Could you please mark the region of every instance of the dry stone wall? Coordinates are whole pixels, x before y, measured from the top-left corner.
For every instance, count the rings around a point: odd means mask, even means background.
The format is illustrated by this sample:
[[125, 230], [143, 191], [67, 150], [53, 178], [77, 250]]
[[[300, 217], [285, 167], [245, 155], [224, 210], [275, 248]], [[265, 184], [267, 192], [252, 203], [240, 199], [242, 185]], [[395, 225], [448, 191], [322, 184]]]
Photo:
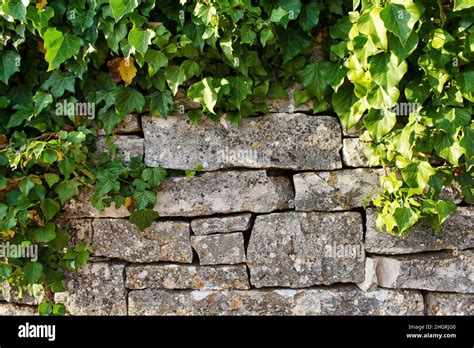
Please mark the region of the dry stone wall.
[[[92, 261], [78, 273], [69, 273], [66, 278], [67, 293], [56, 294], [56, 301], [65, 302], [72, 315], [447, 315], [474, 315], [474, 249], [473, 208], [460, 203], [459, 209], [436, 236], [428, 227], [418, 226], [408, 238], [401, 239], [376, 231], [374, 208], [363, 209], [365, 199], [376, 193], [382, 169], [369, 167], [356, 133], [344, 133], [336, 117], [308, 115], [310, 108], [300, 108], [304, 113], [281, 113], [290, 106], [288, 100], [279, 100], [269, 106], [273, 114], [245, 119], [237, 129], [223, 119], [216, 123], [205, 120], [195, 126], [184, 116], [171, 116], [168, 120], [132, 115], [116, 130], [118, 150], [126, 159], [139, 155], [150, 166], [162, 166], [169, 169], [191, 169], [199, 165], [205, 171], [191, 179], [181, 177], [167, 178], [158, 191], [155, 209], [161, 217], [143, 232], [127, 221], [128, 210], [111, 207], [101, 214], [87, 203], [87, 193], [80, 199], [69, 203], [60, 223], [71, 232], [74, 241], [85, 241], [93, 245]], [[0, 298], [0, 314], [32, 314], [34, 299], [19, 299], [12, 295]], [[99, 148], [106, 146], [102, 139]]]

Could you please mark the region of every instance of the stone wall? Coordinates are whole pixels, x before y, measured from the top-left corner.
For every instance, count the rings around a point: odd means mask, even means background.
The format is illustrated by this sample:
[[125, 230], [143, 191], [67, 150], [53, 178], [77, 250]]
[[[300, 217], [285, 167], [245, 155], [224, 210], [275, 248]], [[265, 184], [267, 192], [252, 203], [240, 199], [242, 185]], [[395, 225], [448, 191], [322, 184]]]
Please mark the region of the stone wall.
[[[109, 208], [101, 215], [87, 203], [86, 196], [70, 203], [61, 223], [71, 231], [75, 239], [91, 243], [94, 250], [91, 262], [78, 273], [67, 275], [66, 283], [69, 293], [56, 294], [56, 300], [64, 302], [73, 315], [421, 315], [474, 314], [474, 253], [473, 208], [461, 205], [437, 237], [426, 227], [418, 226], [406, 240], [376, 231], [374, 209], [363, 210], [364, 199], [375, 194], [381, 173], [380, 168], [369, 168], [356, 134], [344, 134], [336, 117], [283, 113], [285, 100], [269, 105], [274, 114], [244, 119], [240, 127], [234, 128], [223, 118], [217, 124], [205, 119], [197, 126], [190, 123], [185, 116], [170, 116], [167, 120], [131, 115], [117, 131], [118, 151], [124, 154], [126, 160], [135, 155], [142, 156], [147, 165], [176, 169], [190, 169], [200, 165], [206, 171], [191, 179], [176, 177], [167, 179], [158, 190], [155, 209], [162, 216], [143, 233], [127, 221], [128, 210]], [[0, 314], [23, 314], [31, 310], [35, 300], [4, 296]], [[311, 105], [299, 111], [309, 112]]]

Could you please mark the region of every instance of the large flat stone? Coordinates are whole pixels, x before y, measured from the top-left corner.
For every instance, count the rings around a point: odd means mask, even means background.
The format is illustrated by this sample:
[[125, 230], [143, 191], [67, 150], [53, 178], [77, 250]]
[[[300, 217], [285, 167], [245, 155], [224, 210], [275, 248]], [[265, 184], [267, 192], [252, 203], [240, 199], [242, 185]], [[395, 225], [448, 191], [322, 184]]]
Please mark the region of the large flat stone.
[[274, 290], [256, 290], [242, 291], [238, 290], [224, 291], [191, 291], [181, 292], [149, 289], [145, 290], [134, 290], [129, 293], [129, 315], [268, 315], [423, 315], [423, 297], [418, 291], [402, 290], [398, 291], [382, 289], [366, 293], [354, 286], [343, 286], [341, 287], [305, 289], [292, 290], [288, 289]]
[[335, 118], [327, 116], [314, 117], [303, 114], [288, 114], [282, 113], [242, 119], [238, 127], [233, 126], [223, 117], [219, 123], [215, 123], [209, 119], [204, 119], [196, 126], [187, 117], [171, 116], [166, 119], [146, 117], [142, 119], [145, 138], [145, 163], [150, 166], [161, 166], [167, 168], [187, 170], [198, 165], [209, 171], [232, 167], [259, 168], [279, 168], [301, 170], [328, 170], [342, 167], [339, 151], [342, 146], [340, 125]]
[[238, 264], [246, 261], [244, 245], [243, 233], [230, 233], [228, 234], [222, 234], [202, 236], [195, 236], [191, 237], [192, 248], [196, 251], [199, 257], [199, 261], [201, 265], [232, 264]]
[[391, 257], [376, 257], [377, 261], [377, 279], [379, 286], [390, 288], [399, 288], [421, 289], [425, 290], [467, 293], [474, 293], [474, 250], [455, 252], [456, 256], [449, 252], [442, 252]]
[[60, 302], [65, 304], [69, 312], [73, 315], [127, 315], [126, 298], [126, 294], [124, 286], [124, 265], [120, 264], [94, 263], [89, 263], [76, 273], [69, 272], [65, 278], [65, 282], [68, 292], [56, 293], [54, 297], [56, 302]]
[[249, 213], [244, 214], [232, 215], [227, 216], [219, 217], [200, 218], [192, 220], [191, 224], [191, 228], [195, 235], [204, 235], [216, 233], [224, 233], [245, 231], [250, 228], [251, 218], [252, 215]]
[[0, 303], [0, 316], [34, 316], [38, 315], [38, 313], [35, 307], [24, 306], [20, 306], [15, 304]]
[[186, 222], [176, 221], [157, 221], [143, 231], [140, 231], [135, 225], [124, 219], [97, 219], [93, 221], [94, 234], [93, 243], [93, 252], [94, 256], [103, 256], [113, 258], [118, 258], [133, 262], [143, 262], [166, 261], [188, 263], [192, 263], [192, 251], [190, 239], [190, 224]]
[[161, 216], [200, 216], [221, 213], [244, 212], [255, 212], [262, 213], [276, 210], [287, 209], [294, 196], [290, 179], [286, 177], [269, 177], [264, 169], [255, 171], [232, 171], [205, 173], [199, 176], [189, 179], [182, 177], [169, 178], [162, 182], [157, 195], [157, 202], [154, 209], [159, 212]]
[[249, 289], [249, 283], [246, 265], [226, 266], [209, 266], [165, 265], [134, 265], [126, 267], [126, 287], [130, 289], [160, 288], [165, 289], [187, 289], [210, 290]]
[[462, 249], [474, 248], [474, 227], [473, 223], [474, 213], [474, 207], [458, 207], [458, 211], [450, 216], [443, 225], [441, 230], [438, 235], [427, 225], [417, 224], [406, 238], [395, 237], [390, 235], [385, 231], [379, 231], [376, 226], [376, 212], [374, 208], [367, 208], [366, 220], [367, 228], [365, 239], [365, 248], [367, 252], [379, 254], [405, 254], [426, 251], [433, 251], [447, 249]]
[[425, 295], [426, 309], [426, 315], [437, 315], [444, 316], [451, 315], [474, 316], [474, 294], [438, 293], [440, 292], [430, 292]]
[[307, 287], [317, 284], [329, 284], [337, 282], [360, 282], [364, 281], [365, 254], [363, 248], [363, 230], [361, 214], [355, 212], [337, 213], [311, 212], [286, 212], [257, 216], [252, 232], [247, 252], [252, 284], [258, 288], [274, 286]]
[[347, 210], [363, 206], [365, 197], [371, 198], [375, 196], [378, 191], [380, 178], [383, 172], [377, 169], [360, 169], [350, 169], [326, 172], [319, 172], [315, 173], [311, 172], [297, 174], [293, 176], [295, 191], [295, 204], [296, 210], [305, 211], [309, 211], [318, 210], [322, 211]]

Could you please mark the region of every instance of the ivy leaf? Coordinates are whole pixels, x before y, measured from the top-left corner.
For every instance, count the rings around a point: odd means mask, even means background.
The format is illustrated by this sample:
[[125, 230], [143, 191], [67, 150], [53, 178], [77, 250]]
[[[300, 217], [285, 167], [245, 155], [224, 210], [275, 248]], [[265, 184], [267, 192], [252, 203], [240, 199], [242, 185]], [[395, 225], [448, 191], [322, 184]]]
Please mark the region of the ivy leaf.
[[13, 107], [16, 111], [17, 110], [10, 118], [7, 125], [7, 128], [12, 128], [20, 125], [26, 120], [32, 117], [34, 114], [33, 105], [20, 104]]
[[151, 191], [144, 190], [146, 191], [138, 192], [134, 192], [132, 197], [138, 210], [144, 209], [150, 204], [155, 204], [156, 200], [156, 193], [155, 193]]
[[16, 72], [20, 71], [19, 66], [20, 68], [20, 62], [21, 58], [18, 52], [14, 51], [0, 51], [0, 80], [7, 84], [10, 77]]
[[172, 108], [174, 104], [173, 97], [168, 89], [162, 92], [156, 91], [149, 96], [150, 100], [149, 106], [151, 115], [155, 117], [160, 116], [167, 117]]
[[42, 88], [49, 89], [53, 97], [57, 98], [61, 97], [64, 93], [66, 91], [73, 93], [75, 92], [75, 77], [71, 75], [64, 75], [55, 69], [47, 80], [43, 83]]
[[134, 63], [134, 59], [130, 57], [131, 58], [117, 58], [119, 59], [119, 63], [117, 69], [119, 73], [121, 78], [124, 82], [125, 86], [127, 86], [131, 84], [133, 80], [134, 77], [136, 76], [137, 70]]
[[405, 181], [409, 187], [415, 188], [419, 188], [422, 190], [428, 185], [431, 176], [435, 174], [436, 172], [429, 163], [424, 161], [418, 162], [413, 162], [409, 164], [404, 168], [402, 170], [402, 175]]
[[45, 225], [46, 226], [38, 227], [36, 228], [34, 232], [34, 238], [35, 242], [40, 243], [47, 243], [55, 239], [56, 235], [55, 229], [55, 225], [50, 222]]
[[60, 31], [54, 28], [48, 28], [43, 35], [44, 45], [46, 52], [45, 59], [49, 64], [48, 71], [50, 71], [59, 68], [60, 64], [73, 56], [78, 54], [80, 49], [83, 44], [83, 40], [75, 35], [69, 34], [64, 34]]
[[458, 11], [474, 7], [474, 2], [471, 0], [454, 0], [454, 4], [453, 11]]
[[44, 109], [49, 106], [53, 102], [53, 98], [51, 94], [41, 91], [37, 91], [33, 97], [34, 105], [34, 113], [35, 115], [39, 115], [43, 109]]
[[151, 43], [152, 38], [155, 36], [155, 33], [150, 29], [143, 30], [138, 28], [132, 28], [129, 33], [128, 38], [129, 43], [140, 53], [144, 56], [147, 51], [148, 47]]
[[414, 225], [418, 220], [418, 215], [410, 208], [402, 207], [398, 207], [400, 208], [395, 209], [394, 216], [398, 229], [400, 235], [401, 234], [402, 235]]
[[212, 86], [213, 82], [214, 82], [212, 78], [208, 77], [194, 84], [188, 89], [187, 96], [197, 102], [201, 104], [205, 109], [214, 114], [214, 107], [217, 102], [217, 93], [216, 89]]
[[310, 46], [312, 42], [309, 36], [300, 29], [290, 30], [286, 30], [280, 27], [277, 27], [277, 32], [280, 46], [283, 52], [283, 62], [285, 63], [296, 57], [302, 50]]
[[453, 165], [458, 166], [459, 158], [463, 155], [465, 151], [455, 139], [451, 134], [442, 133], [435, 138], [434, 145], [437, 155], [445, 159]]
[[148, 49], [146, 53], [144, 58], [145, 60], [148, 64], [148, 73], [150, 77], [156, 74], [162, 67], [166, 67], [168, 64], [168, 58], [163, 52], [151, 49]]
[[13, 18], [22, 21], [20, 22], [24, 22], [26, 21], [26, 17], [27, 11], [26, 6], [28, 5], [29, 1], [14, 0], [9, 0], [5, 2], [2, 1], [3, 7], [4, 8], [2, 8], [5, 13], [5, 15], [9, 15], [13, 17]]
[[277, 8], [272, 10], [269, 21], [280, 24], [281, 21], [282, 23], [281, 23], [286, 29], [286, 25], [288, 24], [288, 19], [283, 23], [282, 20], [284, 17], [288, 15], [288, 11], [281, 7], [279, 7]]
[[466, 158], [466, 167], [468, 171], [470, 171], [474, 165], [474, 125], [469, 125], [471, 126], [467, 126], [463, 127], [463, 135], [459, 142], [460, 146], [464, 149]]
[[322, 62], [320, 67], [320, 71], [323, 77], [328, 84], [333, 88], [336, 93], [339, 88], [343, 83], [348, 71], [348, 69], [341, 64], [334, 62]]
[[138, 1], [136, 0], [110, 0], [111, 1], [109, 1], [112, 12], [113, 17], [114, 16], [116, 22], [117, 22], [125, 15], [133, 12], [138, 6]]
[[467, 124], [471, 121], [471, 113], [467, 109], [459, 108], [452, 108], [448, 109], [444, 108], [439, 112], [435, 114], [435, 123], [436, 127], [452, 135], [456, 134], [458, 128]]
[[64, 157], [59, 163], [59, 169], [66, 179], [68, 179], [75, 168], [75, 162], [71, 159], [67, 157]]
[[406, 0], [407, 6], [395, 3], [390, 3], [386, 4], [380, 15], [384, 23], [386, 28], [400, 39], [403, 45], [405, 45], [415, 24], [419, 19], [421, 14], [419, 8], [410, 0]]
[[268, 27], [265, 27], [260, 33], [260, 40], [263, 47], [265, 47], [267, 43], [272, 41], [274, 38], [275, 37], [272, 29], [269, 25]]
[[142, 210], [137, 210], [130, 214], [129, 221], [134, 224], [142, 231], [146, 228], [152, 225], [153, 222], [159, 217], [159, 213], [151, 209], [140, 209]]
[[140, 92], [133, 88], [127, 87], [123, 87], [115, 91], [115, 98], [116, 102], [115, 106], [116, 110], [119, 115], [124, 116], [129, 114], [133, 111], [142, 112], [145, 104], [145, 100], [143, 96]]
[[143, 170], [142, 175], [142, 179], [150, 184], [151, 188], [157, 188], [165, 178], [166, 176], [166, 171], [165, 169], [161, 167], [156, 167], [158, 168], [147, 168]]
[[42, 212], [46, 219], [46, 220], [50, 220], [58, 213], [60, 209], [60, 204], [55, 201], [54, 200], [49, 198], [45, 198], [42, 203], [41, 201], [40, 207]]
[[186, 79], [185, 71], [184, 71], [183, 67], [179, 66], [168, 66], [165, 71], [165, 78], [174, 96], [175, 95], [176, 95], [178, 88], [178, 86], [182, 84]]
[[44, 176], [44, 177], [50, 188], [60, 180], [59, 176], [57, 174], [51, 173], [46, 173]]
[[248, 95], [252, 94], [252, 81], [250, 78], [243, 76], [237, 76], [230, 79], [231, 94], [229, 95], [229, 100], [239, 111], [241, 106], [242, 101], [246, 99]]
[[66, 180], [57, 184], [54, 190], [59, 196], [62, 205], [63, 204], [64, 204], [70, 199], [79, 193], [78, 189], [79, 183], [76, 179], [72, 179], [70, 180]]
[[23, 270], [25, 277], [26, 281], [30, 284], [37, 284], [43, 276], [43, 266], [40, 262], [36, 262], [28, 261], [23, 268]]
[[327, 88], [327, 83], [325, 78], [324, 78], [320, 63], [314, 63], [306, 65], [303, 70], [298, 73], [301, 81], [308, 91], [309, 91], [320, 101], [324, 100], [324, 95]]
[[318, 24], [319, 20], [320, 9], [320, 5], [317, 0], [313, 0], [307, 4], [303, 5], [301, 13], [299, 16], [299, 23], [305, 32], [310, 34], [312, 29]]
[[338, 92], [332, 95], [332, 102], [334, 110], [337, 114], [341, 120], [346, 131], [350, 130], [352, 127], [358, 123], [363, 114], [366, 110], [365, 104], [360, 99], [356, 97], [352, 89], [348, 87], [343, 86]]
[[369, 131], [373, 139], [379, 140], [391, 130], [392, 130], [396, 123], [396, 114], [388, 110], [383, 110], [371, 109], [368, 113], [364, 118], [364, 124], [365, 128]]

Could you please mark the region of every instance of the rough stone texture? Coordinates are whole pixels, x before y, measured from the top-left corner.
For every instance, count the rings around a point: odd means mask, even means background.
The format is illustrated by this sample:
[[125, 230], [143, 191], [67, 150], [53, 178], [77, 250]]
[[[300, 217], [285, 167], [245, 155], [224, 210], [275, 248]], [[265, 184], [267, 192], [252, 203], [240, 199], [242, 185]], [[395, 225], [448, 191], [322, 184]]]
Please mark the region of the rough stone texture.
[[[138, 157], [143, 158], [144, 152], [144, 139], [138, 136], [134, 135], [120, 135], [115, 138], [114, 144], [117, 145], [116, 154], [122, 157], [124, 162], [128, 163], [132, 157]], [[102, 136], [98, 138], [97, 147], [98, 152], [103, 152], [109, 147], [106, 143], [106, 137]]]
[[236, 232], [245, 231], [250, 228], [251, 213], [244, 214], [232, 215], [221, 217], [201, 218], [192, 220], [191, 225], [192, 231], [197, 235], [205, 235], [215, 233], [221, 233]]
[[426, 309], [426, 315], [457, 315], [474, 316], [474, 294], [467, 294], [445, 293], [431, 292], [425, 295]]
[[379, 179], [383, 172], [377, 169], [345, 169], [347, 170], [311, 173], [301, 173], [293, 176], [295, 188], [295, 204], [296, 210], [305, 211], [319, 210], [323, 211], [332, 210], [347, 210], [363, 206], [365, 197], [374, 197], [378, 191], [379, 187]]
[[160, 288], [165, 289], [188, 289], [211, 290], [249, 289], [249, 283], [247, 269], [245, 265], [228, 266], [201, 266], [169, 265], [145, 265], [143, 266], [130, 266], [126, 268], [126, 287], [130, 289]]
[[458, 207], [458, 211], [449, 217], [443, 225], [439, 235], [435, 235], [432, 229], [428, 226], [419, 224], [414, 227], [407, 238], [401, 238], [392, 236], [385, 232], [381, 232], [377, 229], [375, 221], [376, 216], [376, 212], [374, 208], [367, 209], [367, 228], [365, 240], [365, 248], [367, 252], [379, 254], [403, 254], [420, 252], [425, 251], [433, 251], [445, 249], [466, 249], [474, 247], [474, 228], [473, 224], [474, 212], [474, 207]]
[[[364, 280], [365, 255], [363, 249], [363, 233], [362, 220], [360, 214], [355, 212], [339, 213], [307, 212], [286, 212], [257, 216], [255, 221], [247, 252], [252, 284], [258, 288], [273, 286], [306, 287], [317, 284], [329, 284], [337, 282], [360, 282]], [[340, 252], [343, 248], [347, 250], [347, 254]]]
[[238, 264], [246, 261], [244, 245], [243, 233], [230, 233], [228, 234], [223, 234], [204, 236], [195, 236], [191, 237], [191, 242], [192, 246], [199, 256], [200, 265], [231, 264]]
[[469, 251], [458, 252], [456, 256], [449, 252], [442, 252], [427, 254], [418, 254], [406, 256], [382, 257], [375, 257], [378, 259], [377, 268], [377, 277], [378, 283], [381, 287], [401, 289], [399, 288], [421, 289], [433, 291], [459, 292], [462, 293], [474, 293], [474, 251], [468, 250]]
[[86, 219], [61, 219], [57, 221], [57, 229], [62, 229], [67, 231], [70, 237], [69, 243], [73, 246], [80, 242], [83, 242], [88, 244], [92, 244], [93, 233], [92, 226], [92, 219]]
[[192, 179], [181, 177], [169, 178], [162, 182], [157, 197], [157, 203], [154, 209], [159, 212], [161, 216], [200, 216], [220, 213], [243, 212], [247, 211], [264, 213], [289, 208], [289, 201], [293, 199], [293, 191], [290, 179], [285, 177], [269, 177], [263, 169], [256, 171], [230, 171], [210, 173], [205, 173]]
[[378, 286], [376, 270], [377, 264], [377, 259], [376, 259], [368, 257], [366, 258], [365, 269], [365, 276], [364, 281], [356, 284], [358, 287], [364, 291], [372, 291]]
[[135, 225], [124, 219], [97, 219], [93, 221], [94, 234], [93, 243], [93, 252], [95, 256], [102, 256], [122, 259], [133, 262], [171, 261], [185, 263], [192, 263], [192, 252], [190, 240], [190, 224], [186, 222], [172, 221], [157, 221], [143, 231], [140, 231]]
[[124, 286], [124, 265], [120, 264], [94, 263], [90, 263], [75, 273], [70, 273], [66, 275], [65, 282], [68, 292], [56, 293], [54, 297], [55, 301], [64, 303], [72, 315], [127, 315], [126, 298], [126, 294]]
[[[114, 134], [125, 134], [136, 133], [141, 132], [141, 128], [139, 120], [139, 116], [136, 114], [128, 114], [120, 124], [116, 126], [114, 130]], [[105, 135], [105, 131], [102, 129], [99, 130], [99, 135]]]
[[106, 208], [102, 213], [95, 209], [90, 202], [91, 191], [87, 191], [82, 193], [77, 197], [70, 200], [66, 203], [64, 207], [64, 211], [61, 216], [62, 219], [68, 219], [93, 218], [107, 217], [114, 218], [120, 218], [127, 217], [131, 214], [123, 204], [119, 209], [116, 208], [113, 202], [110, 207]]
[[343, 141], [342, 159], [345, 166], [354, 167], [369, 167], [369, 161], [365, 155], [365, 143], [359, 140], [359, 138], [344, 138]]
[[146, 143], [145, 152], [145, 163], [150, 166], [161, 166], [168, 168], [185, 170], [199, 165], [208, 171], [231, 167], [262, 168], [279, 168], [303, 170], [325, 170], [342, 168], [339, 151], [341, 147], [341, 135], [340, 126], [335, 118], [327, 116], [314, 117], [303, 114], [281, 114], [244, 118], [238, 127], [234, 127], [223, 117], [219, 123], [215, 123], [209, 119], [204, 119], [196, 126], [188, 118], [181, 116], [170, 116], [166, 119], [146, 117], [142, 119]]
[[292, 290], [288, 289], [276, 290], [255, 290], [243, 291], [239, 290], [223, 291], [194, 291], [178, 292], [166, 290], [134, 290], [129, 293], [129, 315], [136, 315], [423, 315], [423, 296], [417, 291], [407, 290], [393, 291], [395, 290], [378, 289], [372, 292], [365, 293], [354, 286], [341, 286], [343, 287], [321, 288]]
[[13, 304], [0, 303], [0, 316], [34, 316], [38, 315], [38, 313], [36, 307], [20, 306]]

